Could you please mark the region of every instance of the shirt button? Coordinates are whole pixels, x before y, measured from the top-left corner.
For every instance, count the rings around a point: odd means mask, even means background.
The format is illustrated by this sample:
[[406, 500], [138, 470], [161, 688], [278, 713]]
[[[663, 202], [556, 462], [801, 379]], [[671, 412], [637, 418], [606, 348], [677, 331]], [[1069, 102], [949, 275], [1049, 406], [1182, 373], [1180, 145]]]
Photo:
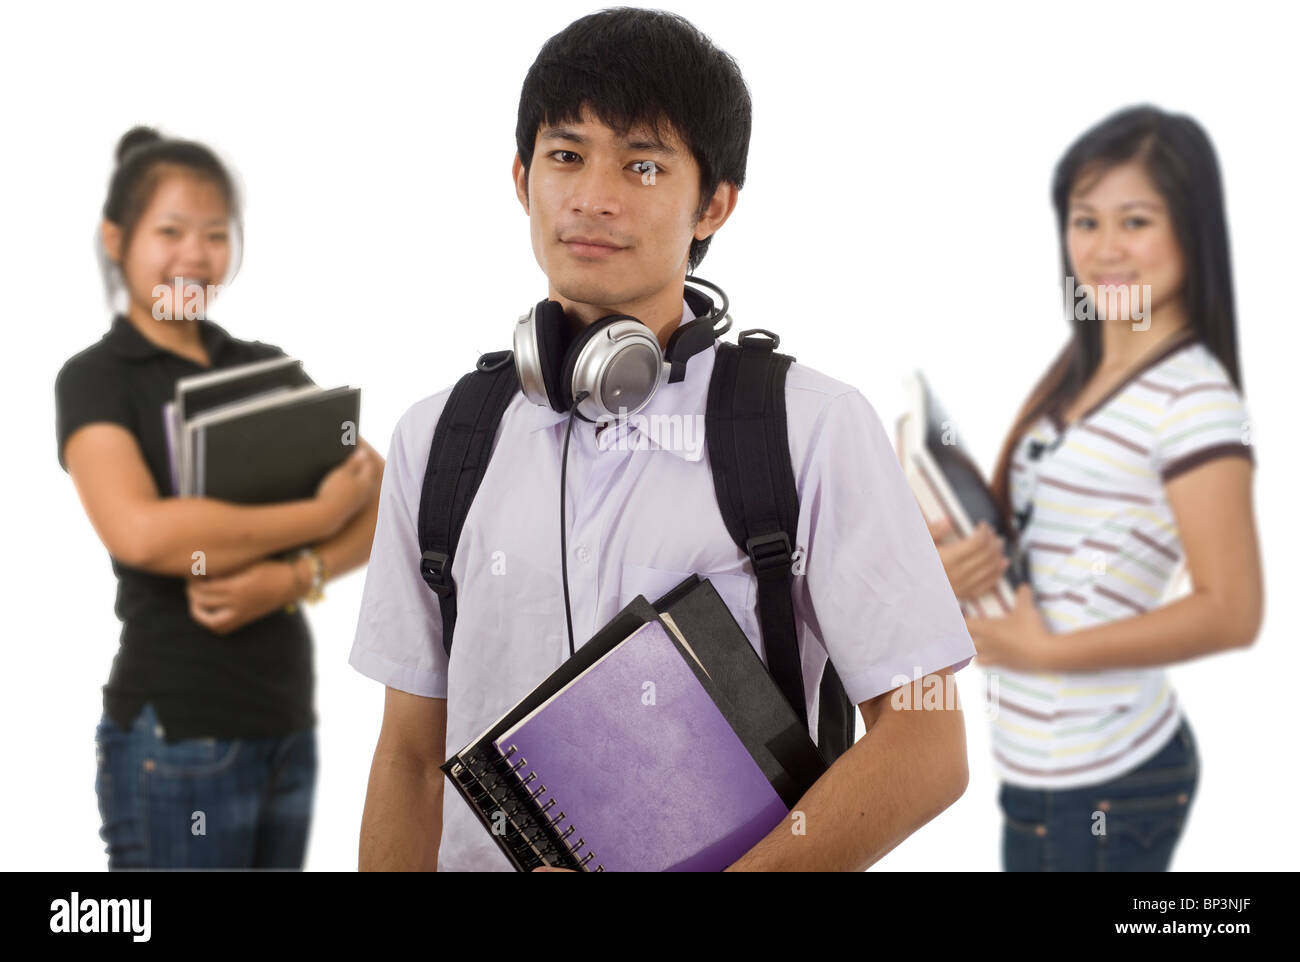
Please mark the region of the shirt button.
[[587, 546], [583, 545], [577, 549], [577, 556], [581, 561], [586, 562], [590, 560], [591, 554]]

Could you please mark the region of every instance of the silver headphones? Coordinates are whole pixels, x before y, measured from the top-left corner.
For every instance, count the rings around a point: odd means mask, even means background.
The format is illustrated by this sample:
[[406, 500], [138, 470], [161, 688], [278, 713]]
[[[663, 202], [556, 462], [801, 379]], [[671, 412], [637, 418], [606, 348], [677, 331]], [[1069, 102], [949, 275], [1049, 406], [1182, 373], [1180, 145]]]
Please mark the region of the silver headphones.
[[577, 415], [593, 423], [639, 412], [652, 398], [662, 378], [665, 364], [669, 365], [669, 384], [683, 379], [687, 360], [706, 348], [730, 329], [729, 300], [718, 285], [687, 275], [686, 282], [707, 287], [719, 295], [722, 305], [716, 308], [710, 296], [686, 286], [683, 296], [695, 314], [694, 320], [679, 325], [669, 339], [666, 350], [661, 350], [654, 332], [639, 319], [625, 314], [608, 315], [585, 327], [576, 337], [569, 336], [567, 319], [559, 302], [545, 299], [519, 318], [514, 330], [513, 355], [520, 386], [527, 400], [567, 414], [574, 406], [574, 399], [586, 391], [586, 397], [578, 404]]

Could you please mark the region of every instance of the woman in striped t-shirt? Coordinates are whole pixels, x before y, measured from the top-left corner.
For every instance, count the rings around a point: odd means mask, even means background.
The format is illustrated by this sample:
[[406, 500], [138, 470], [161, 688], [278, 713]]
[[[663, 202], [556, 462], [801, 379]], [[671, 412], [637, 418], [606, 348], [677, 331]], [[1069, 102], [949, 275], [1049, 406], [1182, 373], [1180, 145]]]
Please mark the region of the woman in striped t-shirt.
[[[1262, 581], [1251, 495], [1254, 457], [1241, 387], [1226, 225], [1217, 162], [1209, 139], [1193, 119], [1142, 106], [1117, 113], [1083, 135], [1059, 161], [1053, 185], [1069, 302], [1074, 310], [1070, 340], [1021, 409], [1000, 455], [992, 487], [1015, 524], [1029, 578], [1006, 619], [968, 619], [974, 642], [996, 688], [993, 743], [1002, 789], [1004, 869], [1013, 870], [1165, 870], [1182, 833], [1199, 778], [1199, 761], [1190, 727], [1163, 666], [1252, 644], [1262, 618]], [[958, 595], [976, 598], [1001, 569], [975, 562], [988, 573], [973, 586], [948, 567]], [[1170, 601], [1178, 569], [1185, 563], [1191, 592]], [[994, 551], [986, 537], [967, 539], [967, 555]]]

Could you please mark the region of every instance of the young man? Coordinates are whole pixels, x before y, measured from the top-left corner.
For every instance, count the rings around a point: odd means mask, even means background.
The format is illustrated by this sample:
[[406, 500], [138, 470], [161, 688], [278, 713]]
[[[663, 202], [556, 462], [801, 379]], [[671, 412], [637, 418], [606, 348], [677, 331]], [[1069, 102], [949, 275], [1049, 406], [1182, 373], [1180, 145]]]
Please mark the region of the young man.
[[[804, 562], [795, 582], [794, 600], [811, 735], [817, 736], [817, 690], [828, 655], [868, 731], [798, 802], [802, 831], [783, 822], [731, 868], [862, 870], [962, 795], [967, 782], [963, 715], [952, 700], [923, 698], [975, 653], [922, 517], [873, 408], [854, 388], [793, 363], [785, 381], [789, 445], [801, 503], [796, 542]], [[451, 569], [458, 599], [453, 650], [445, 655], [439, 601], [419, 573], [418, 502], [431, 439], [450, 388], [412, 405], [394, 430], [351, 665], [387, 685], [385, 714], [371, 772], [359, 846], [361, 869], [508, 870], [510, 865], [438, 768], [447, 755], [468, 743], [562, 663], [569, 654], [559, 552], [560, 458], [567, 416], [515, 393], [505, 411], [490, 464], [465, 522]], [[680, 17], [657, 11], [620, 8], [583, 17], [546, 43], [525, 80], [519, 108], [514, 185], [530, 222], [533, 251], [574, 331], [612, 313], [628, 313], [649, 325], [661, 344], [693, 314], [683, 297], [684, 279], [733, 210], [744, 179], [750, 128], [750, 97], [735, 63]], [[698, 445], [676, 445], [636, 424], [601, 424], [622, 443], [599, 439], [594, 424], [574, 419], [567, 469], [568, 580], [575, 640], [580, 645], [639, 593], [652, 600], [693, 572], [710, 579], [757, 650], [761, 651], [752, 566], [729, 536], [717, 506], [709, 463]], [[716, 345], [691, 357], [680, 382], [663, 380], [642, 415], [702, 425]]]

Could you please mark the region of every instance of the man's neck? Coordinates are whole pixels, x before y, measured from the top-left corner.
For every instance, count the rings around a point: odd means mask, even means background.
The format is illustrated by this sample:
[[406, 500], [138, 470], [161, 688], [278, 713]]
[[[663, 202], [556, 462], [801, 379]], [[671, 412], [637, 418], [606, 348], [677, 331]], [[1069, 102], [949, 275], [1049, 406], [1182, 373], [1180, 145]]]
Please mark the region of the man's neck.
[[597, 305], [574, 302], [563, 297], [552, 287], [547, 296], [561, 304], [570, 323], [569, 335], [575, 336], [585, 327], [604, 317], [616, 314], [626, 314], [638, 319], [654, 332], [661, 348], [666, 350], [668, 341], [681, 322], [684, 281], [679, 285], [671, 285], [649, 297], [614, 305]]

